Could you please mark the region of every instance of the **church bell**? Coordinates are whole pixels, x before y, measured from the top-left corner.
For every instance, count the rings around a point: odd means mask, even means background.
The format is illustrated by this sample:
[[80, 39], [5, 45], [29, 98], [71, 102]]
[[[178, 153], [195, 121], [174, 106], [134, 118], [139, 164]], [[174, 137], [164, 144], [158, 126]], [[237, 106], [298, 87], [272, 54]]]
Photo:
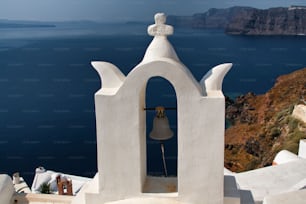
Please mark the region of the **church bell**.
[[165, 113], [165, 108], [161, 106], [157, 107], [156, 108], [156, 115], [154, 118], [153, 122], [153, 126], [152, 130], [149, 135], [151, 139], [163, 141], [161, 140], [167, 140], [173, 137], [173, 132], [170, 128], [169, 123], [169, 121]]

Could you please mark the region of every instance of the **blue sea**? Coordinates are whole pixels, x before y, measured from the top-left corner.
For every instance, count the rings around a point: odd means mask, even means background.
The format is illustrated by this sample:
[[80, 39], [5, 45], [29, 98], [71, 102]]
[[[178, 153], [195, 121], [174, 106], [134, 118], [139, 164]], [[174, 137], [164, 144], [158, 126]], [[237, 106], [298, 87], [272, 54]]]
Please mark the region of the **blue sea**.
[[[12, 174], [18, 172], [31, 184], [36, 166], [43, 166], [47, 169], [83, 176], [93, 177], [97, 170], [94, 94], [100, 87], [101, 83], [97, 73], [90, 65], [90, 61], [108, 61], [119, 67], [124, 74], [128, 74], [142, 59], [146, 49], [152, 39], [146, 32], [147, 25], [135, 24], [98, 24], [92, 25], [80, 24], [74, 25], [62, 24], [53, 28], [20, 28], [0, 29], [0, 173]], [[229, 62], [233, 63], [233, 68], [225, 77], [223, 85], [224, 93], [232, 98], [250, 92], [261, 94], [269, 90], [273, 85], [278, 76], [297, 70], [306, 66], [306, 37], [300, 36], [233, 36], [225, 35], [222, 30], [194, 30], [179, 28], [169, 39], [182, 62], [190, 69], [197, 81], [211, 68], [219, 64]], [[157, 77], [149, 80], [146, 99], [147, 108], [162, 105], [169, 107], [176, 107], [176, 96], [173, 88], [166, 80]], [[168, 170], [168, 175], [175, 175], [177, 162], [176, 111], [170, 110], [167, 113], [172, 128], [175, 133], [173, 138], [165, 142], [165, 151]], [[159, 143], [147, 137], [147, 159], [148, 175], [163, 175], [163, 168]], [[151, 130], [154, 111], [147, 111], [147, 136]]]

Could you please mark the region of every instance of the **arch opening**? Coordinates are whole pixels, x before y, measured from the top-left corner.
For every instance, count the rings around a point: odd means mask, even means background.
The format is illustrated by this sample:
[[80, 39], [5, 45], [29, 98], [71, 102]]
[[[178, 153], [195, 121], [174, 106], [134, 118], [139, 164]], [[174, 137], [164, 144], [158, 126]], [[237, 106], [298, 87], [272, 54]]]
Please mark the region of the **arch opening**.
[[[174, 88], [170, 82], [164, 78], [160, 77], [153, 77], [148, 80], [146, 87], [145, 102], [147, 108], [154, 108], [146, 111], [146, 154], [147, 168], [146, 177], [147, 175], [145, 186], [143, 190], [144, 193], [170, 193], [177, 192], [177, 174], [178, 166], [177, 161], [178, 153], [177, 120], [177, 97]], [[149, 137], [153, 127], [153, 120], [156, 114], [155, 107], [162, 106], [166, 108], [165, 113], [168, 118], [170, 127], [174, 134], [172, 138], [162, 141], [155, 140]], [[165, 167], [164, 164], [162, 154], [161, 144], [163, 144], [164, 149]], [[159, 189], [150, 188], [156, 186], [155, 182], [159, 183]], [[167, 171], [167, 178], [165, 174]], [[166, 172], [164, 171], [166, 166]], [[161, 184], [165, 186], [160, 186]]]

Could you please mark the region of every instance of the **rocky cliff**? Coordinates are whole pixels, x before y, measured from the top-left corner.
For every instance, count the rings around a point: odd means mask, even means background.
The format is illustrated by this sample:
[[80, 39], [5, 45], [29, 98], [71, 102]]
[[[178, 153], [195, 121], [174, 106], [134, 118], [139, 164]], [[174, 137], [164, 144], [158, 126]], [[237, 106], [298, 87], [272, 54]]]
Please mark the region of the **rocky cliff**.
[[212, 8], [207, 11], [208, 12], [195, 14], [192, 16], [168, 16], [167, 21], [170, 25], [174, 25], [176, 27], [188, 27], [197, 29], [214, 28], [220, 28], [225, 29], [232, 19], [240, 13], [247, 11], [254, 8], [246, 7], [231, 7], [233, 8], [224, 9], [220, 9]]
[[219, 28], [224, 29], [227, 34], [259, 35], [306, 35], [306, 8], [302, 7], [276, 8], [264, 9], [259, 9], [248, 7], [232, 7], [227, 9], [209, 9], [206, 13], [195, 14], [192, 16], [168, 16], [168, 22], [173, 25], [178, 26], [189, 27], [198, 29], [213, 28]]
[[251, 9], [246, 12], [242, 12], [232, 18], [232, 19], [226, 27], [225, 32], [229, 34], [235, 34], [258, 35], [306, 35], [306, 9], [300, 9], [278, 8], [272, 8], [264, 10], [256, 9]]
[[252, 93], [240, 96], [234, 100], [227, 98], [226, 117], [231, 122], [232, 126], [226, 130], [225, 139], [225, 166], [235, 172], [239, 172], [270, 165], [277, 152], [284, 149], [297, 153], [298, 147], [298, 143], [301, 138], [306, 138], [306, 123], [291, 116], [295, 105], [300, 104], [305, 104], [306, 94], [306, 68], [300, 70], [287, 75], [282, 76], [278, 78], [274, 86], [266, 94], [257, 96]]

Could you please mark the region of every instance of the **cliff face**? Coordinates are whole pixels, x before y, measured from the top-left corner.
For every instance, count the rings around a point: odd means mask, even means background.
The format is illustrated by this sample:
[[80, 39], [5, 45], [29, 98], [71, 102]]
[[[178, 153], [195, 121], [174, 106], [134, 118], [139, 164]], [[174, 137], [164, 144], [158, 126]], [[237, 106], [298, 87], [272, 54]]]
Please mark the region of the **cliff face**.
[[258, 35], [293, 35], [306, 34], [306, 9], [299, 9], [277, 8], [272, 8], [267, 10], [253, 9], [248, 10], [250, 11], [240, 13], [234, 17], [232, 19], [226, 27], [225, 32], [229, 34], [235, 34]]
[[187, 17], [169, 16], [169, 23], [175, 26], [180, 26], [200, 29], [211, 28], [223, 28], [227, 34], [259, 35], [306, 35], [306, 8], [272, 8], [263, 10], [249, 7], [232, 7], [227, 9], [209, 9], [207, 12]]
[[284, 149], [297, 153], [298, 147], [298, 143], [301, 138], [306, 138], [306, 124], [291, 116], [295, 104], [304, 104], [306, 97], [306, 68], [305, 68], [290, 74], [279, 77], [273, 88], [269, 90], [266, 94], [257, 96], [251, 93], [238, 97], [235, 101], [227, 99], [226, 117], [233, 125], [226, 130], [225, 139], [225, 166], [233, 171], [239, 172], [270, 165], [277, 152]]
[[192, 16], [193, 21], [192, 22], [192, 27], [195, 28], [226, 28], [229, 23], [240, 13], [246, 12], [253, 8], [243, 7], [233, 7], [229, 9], [217, 9], [213, 8], [202, 14], [196, 14]]
[[243, 12], [253, 9], [254, 8], [246, 7], [231, 7], [233, 8], [225, 9], [220, 9], [212, 8], [207, 11], [208, 12], [195, 14], [192, 16], [168, 16], [167, 21], [170, 24], [175, 26], [176, 27], [187, 27], [199, 29], [212, 28], [222, 28], [222, 29], [226, 28], [230, 21], [236, 16], [240, 13]]

